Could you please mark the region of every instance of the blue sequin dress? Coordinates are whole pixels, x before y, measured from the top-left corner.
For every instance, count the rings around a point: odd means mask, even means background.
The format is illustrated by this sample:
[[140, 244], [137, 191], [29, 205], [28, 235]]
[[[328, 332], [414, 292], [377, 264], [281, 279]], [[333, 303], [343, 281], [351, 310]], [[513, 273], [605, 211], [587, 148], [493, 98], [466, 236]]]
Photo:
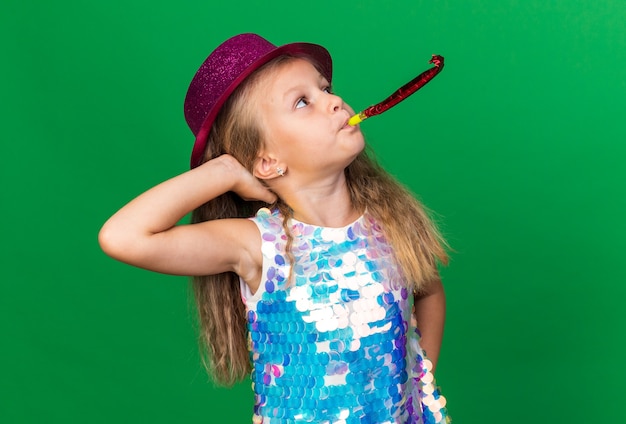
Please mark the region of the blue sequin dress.
[[254, 295], [242, 282], [242, 295], [247, 311], [250, 350], [253, 369], [251, 377], [255, 396], [253, 423], [273, 424], [308, 423], [366, 424], [403, 423], [428, 424], [449, 422], [445, 408], [445, 400], [435, 385], [430, 361], [424, 357], [412, 312], [412, 296], [405, 286], [402, 273], [394, 258], [392, 250], [374, 219], [366, 214], [348, 226], [341, 228], [326, 228], [291, 220], [290, 227], [293, 238], [292, 251], [295, 257], [291, 282], [288, 282], [291, 264], [285, 253], [287, 239], [279, 212], [263, 208], [252, 219], [259, 228], [262, 238], [263, 272], [260, 287]]

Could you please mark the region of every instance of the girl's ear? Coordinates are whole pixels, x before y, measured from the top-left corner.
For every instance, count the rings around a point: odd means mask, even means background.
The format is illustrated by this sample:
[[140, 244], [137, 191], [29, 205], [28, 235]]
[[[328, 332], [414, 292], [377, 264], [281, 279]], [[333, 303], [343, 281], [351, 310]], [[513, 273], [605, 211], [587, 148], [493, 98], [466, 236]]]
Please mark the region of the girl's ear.
[[[258, 157], [253, 169], [253, 175], [258, 178], [262, 180], [266, 180], [278, 177], [277, 169], [281, 168], [280, 162], [273, 155], [262, 153]], [[282, 166], [282, 169], [285, 169], [285, 166]]]

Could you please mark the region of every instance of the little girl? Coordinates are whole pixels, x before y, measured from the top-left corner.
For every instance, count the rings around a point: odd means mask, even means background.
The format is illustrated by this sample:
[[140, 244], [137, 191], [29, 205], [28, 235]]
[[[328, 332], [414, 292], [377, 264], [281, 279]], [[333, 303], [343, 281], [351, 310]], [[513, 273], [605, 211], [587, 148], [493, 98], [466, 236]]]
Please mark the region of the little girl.
[[[328, 51], [317, 44], [293, 43], [277, 47], [255, 34], [242, 34], [229, 39], [213, 51], [194, 76], [185, 99], [185, 117], [195, 137], [190, 171], [159, 184], [130, 202], [108, 220], [98, 236], [103, 250], [114, 258], [133, 265], [163, 273], [193, 276], [206, 364], [216, 380], [227, 385], [251, 375], [255, 396], [254, 423], [448, 423], [444, 399], [434, 385], [433, 374], [442, 339], [445, 299], [436, 264], [446, 261], [445, 245], [420, 203], [368, 157], [360, 127], [346, 125], [354, 111], [331, 91], [332, 63]], [[192, 225], [175, 225], [192, 210]], [[415, 324], [420, 324], [421, 340]]]

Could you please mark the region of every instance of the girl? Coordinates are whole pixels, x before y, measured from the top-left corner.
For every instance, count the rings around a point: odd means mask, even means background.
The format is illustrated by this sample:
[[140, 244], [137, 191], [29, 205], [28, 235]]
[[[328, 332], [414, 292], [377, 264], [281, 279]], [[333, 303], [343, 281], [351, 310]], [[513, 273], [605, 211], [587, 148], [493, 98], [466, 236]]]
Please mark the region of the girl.
[[[195, 137], [190, 170], [155, 187], [131, 201], [105, 223], [98, 238], [105, 253], [132, 265], [164, 273], [193, 276], [206, 364], [216, 380], [227, 385], [251, 375], [255, 397], [253, 422], [265, 424], [303, 422], [336, 423], [448, 423], [444, 399], [434, 385], [433, 374], [442, 338], [445, 300], [436, 265], [446, 261], [445, 245], [420, 204], [367, 156], [361, 128], [346, 125], [354, 111], [331, 91], [332, 65], [329, 53], [321, 46], [297, 42], [277, 47], [256, 34], [241, 34], [228, 40], [214, 50], [194, 76], [185, 99], [185, 117]], [[176, 225], [189, 211], [193, 211], [192, 225]], [[422, 337], [420, 342], [415, 323], [420, 323]]]

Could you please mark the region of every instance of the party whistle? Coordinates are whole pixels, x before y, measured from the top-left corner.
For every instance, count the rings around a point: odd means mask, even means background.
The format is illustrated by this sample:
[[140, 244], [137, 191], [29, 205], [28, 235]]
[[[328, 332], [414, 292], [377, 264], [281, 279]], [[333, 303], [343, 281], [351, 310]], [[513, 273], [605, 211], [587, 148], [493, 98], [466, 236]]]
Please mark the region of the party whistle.
[[348, 125], [355, 126], [366, 119], [384, 112], [396, 105], [414, 93], [422, 87], [438, 74], [444, 68], [444, 57], [437, 55], [433, 55], [430, 61], [434, 66], [416, 77], [401, 87], [384, 100], [360, 112], [349, 119]]

